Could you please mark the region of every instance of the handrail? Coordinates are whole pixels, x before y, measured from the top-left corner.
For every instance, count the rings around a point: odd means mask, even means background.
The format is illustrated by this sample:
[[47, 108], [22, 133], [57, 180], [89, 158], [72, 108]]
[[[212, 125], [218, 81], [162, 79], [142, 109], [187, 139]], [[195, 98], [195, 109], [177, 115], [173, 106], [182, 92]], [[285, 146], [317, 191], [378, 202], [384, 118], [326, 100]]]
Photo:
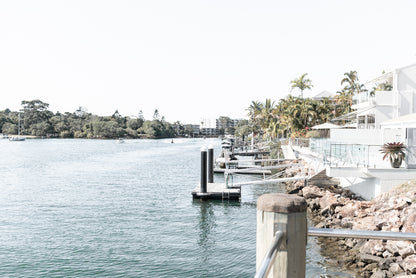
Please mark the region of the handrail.
[[270, 248], [263, 259], [261, 264], [257, 272], [256, 273], [255, 278], [262, 278], [267, 277], [271, 268], [273, 262], [282, 242], [284, 237], [284, 233], [281, 231], [277, 231], [275, 235], [275, 237], [271, 247]]
[[[416, 241], [416, 233], [393, 232], [387, 231], [376, 231], [358, 230], [336, 229], [314, 228], [308, 228], [308, 236], [323, 237], [329, 237], [352, 238], [367, 239], [390, 240], [403, 240]], [[256, 273], [255, 278], [262, 278], [267, 277], [271, 268], [273, 262], [283, 240], [283, 231], [276, 231], [275, 238], [270, 248], [267, 252], [257, 272]]]
[[335, 229], [312, 228], [308, 228], [308, 235], [311, 236], [334, 237], [351, 238], [369, 239], [392, 240], [405, 240], [416, 241], [416, 233], [393, 232], [387, 231], [375, 231], [357, 230]]

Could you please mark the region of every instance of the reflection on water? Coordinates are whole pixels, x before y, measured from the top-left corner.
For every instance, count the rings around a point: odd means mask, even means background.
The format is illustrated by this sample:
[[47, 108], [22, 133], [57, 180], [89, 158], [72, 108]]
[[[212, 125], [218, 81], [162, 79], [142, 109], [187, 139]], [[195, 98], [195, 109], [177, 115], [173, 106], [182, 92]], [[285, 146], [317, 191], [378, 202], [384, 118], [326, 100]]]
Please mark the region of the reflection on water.
[[[211, 230], [215, 229], [216, 224], [215, 220], [215, 216], [213, 208], [213, 203], [208, 201], [202, 201], [198, 200], [199, 204], [200, 212], [200, 218], [198, 223], [199, 235], [198, 245], [205, 249], [205, 251], [208, 251], [209, 247], [209, 245]], [[208, 254], [208, 252], [204, 252], [204, 254]], [[205, 261], [205, 257], [204, 260], [202, 261]]]
[[[192, 200], [191, 191], [199, 180], [201, 146], [212, 144], [219, 147], [219, 140], [178, 140], [172, 145], [169, 140], [128, 140], [123, 144], [118, 144], [113, 140], [28, 140], [21, 145], [0, 140], [0, 152], [5, 159], [0, 160], [0, 224], [0, 276], [11, 277], [204, 277], [253, 277], [255, 272], [256, 252], [256, 201], [262, 194], [270, 192], [283, 192], [283, 185], [257, 185], [242, 187], [242, 201], [208, 201]], [[336, 276], [319, 253], [320, 247], [309, 238], [307, 277], [351, 277], [347, 276]], [[224, 177], [216, 175], [215, 182], [224, 182]], [[257, 177], [237, 177], [236, 182]]]

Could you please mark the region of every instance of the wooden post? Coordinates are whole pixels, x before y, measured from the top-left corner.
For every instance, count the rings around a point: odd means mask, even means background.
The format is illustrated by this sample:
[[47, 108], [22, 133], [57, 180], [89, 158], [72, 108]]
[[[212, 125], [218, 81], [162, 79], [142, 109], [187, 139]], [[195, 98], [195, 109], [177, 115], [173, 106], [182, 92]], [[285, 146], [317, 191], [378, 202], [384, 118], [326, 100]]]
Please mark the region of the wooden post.
[[281, 246], [276, 256], [271, 270], [268, 277], [279, 278], [305, 278], [306, 253], [307, 235], [307, 226], [306, 213], [307, 205], [304, 198], [294, 195], [276, 193], [262, 195], [257, 202], [257, 230], [256, 253], [256, 268], [258, 269], [265, 255], [272, 243], [276, 232], [279, 230], [283, 232], [285, 237]]

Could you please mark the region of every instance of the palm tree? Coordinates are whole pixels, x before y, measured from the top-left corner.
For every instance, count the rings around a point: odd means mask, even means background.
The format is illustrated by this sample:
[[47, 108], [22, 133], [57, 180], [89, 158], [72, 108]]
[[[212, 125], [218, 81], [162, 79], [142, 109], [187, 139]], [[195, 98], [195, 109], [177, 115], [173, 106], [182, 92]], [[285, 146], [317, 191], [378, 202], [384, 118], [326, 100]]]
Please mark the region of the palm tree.
[[359, 81], [358, 76], [356, 71], [351, 71], [343, 74], [345, 76], [341, 81], [341, 85], [344, 85], [345, 82], [346, 84], [346, 86], [344, 88], [344, 90], [349, 91], [353, 94], [355, 93], [359, 94], [359, 93], [367, 91], [364, 86], [364, 85], [359, 83]]
[[329, 98], [324, 98], [321, 100], [314, 101], [314, 111], [316, 111], [318, 118], [316, 124], [319, 124], [327, 122], [332, 118], [335, 117], [334, 105], [333, 104]]
[[313, 87], [312, 82], [310, 79], [306, 78], [307, 73], [302, 74], [299, 78], [295, 79], [290, 82], [292, 85], [292, 90], [295, 88], [297, 88], [301, 90], [301, 97], [303, 100], [303, 91], [306, 89], [310, 89]]
[[253, 132], [257, 132], [259, 128], [260, 130], [259, 116], [263, 108], [263, 103], [262, 103], [258, 101], [252, 101], [252, 102], [247, 110], [248, 110], [248, 115], [250, 120], [250, 124]]
[[335, 95], [336, 104], [338, 108], [337, 115], [335, 116], [341, 115], [347, 113], [349, 113], [352, 105], [352, 100], [353, 92], [349, 90], [341, 90], [343, 91], [338, 91], [336, 97]]

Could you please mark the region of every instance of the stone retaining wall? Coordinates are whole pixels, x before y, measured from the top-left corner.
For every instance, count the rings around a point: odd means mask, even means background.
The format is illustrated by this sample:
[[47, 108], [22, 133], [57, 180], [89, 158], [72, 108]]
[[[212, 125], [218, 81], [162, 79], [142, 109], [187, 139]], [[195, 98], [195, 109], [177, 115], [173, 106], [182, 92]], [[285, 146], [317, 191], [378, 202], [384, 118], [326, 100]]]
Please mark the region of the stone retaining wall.
[[[337, 180], [325, 176], [325, 172], [321, 172], [309, 181], [308, 186], [302, 181], [285, 183], [289, 193], [302, 196], [306, 199], [308, 206], [308, 218], [314, 223], [316, 228], [325, 228], [405, 232], [416, 232], [416, 181], [410, 181], [389, 191], [370, 201], [365, 201], [353, 193], [338, 186]], [[356, 272], [358, 277], [382, 278], [387, 277], [416, 277], [416, 247], [415, 242], [407, 241], [391, 241], [356, 239], [326, 239], [320, 238], [320, 242], [330, 249], [338, 249], [339, 253], [336, 259], [340, 266]], [[295, 169], [287, 172], [287, 176], [295, 176], [301, 171]], [[305, 170], [309, 169], [305, 166]]]

